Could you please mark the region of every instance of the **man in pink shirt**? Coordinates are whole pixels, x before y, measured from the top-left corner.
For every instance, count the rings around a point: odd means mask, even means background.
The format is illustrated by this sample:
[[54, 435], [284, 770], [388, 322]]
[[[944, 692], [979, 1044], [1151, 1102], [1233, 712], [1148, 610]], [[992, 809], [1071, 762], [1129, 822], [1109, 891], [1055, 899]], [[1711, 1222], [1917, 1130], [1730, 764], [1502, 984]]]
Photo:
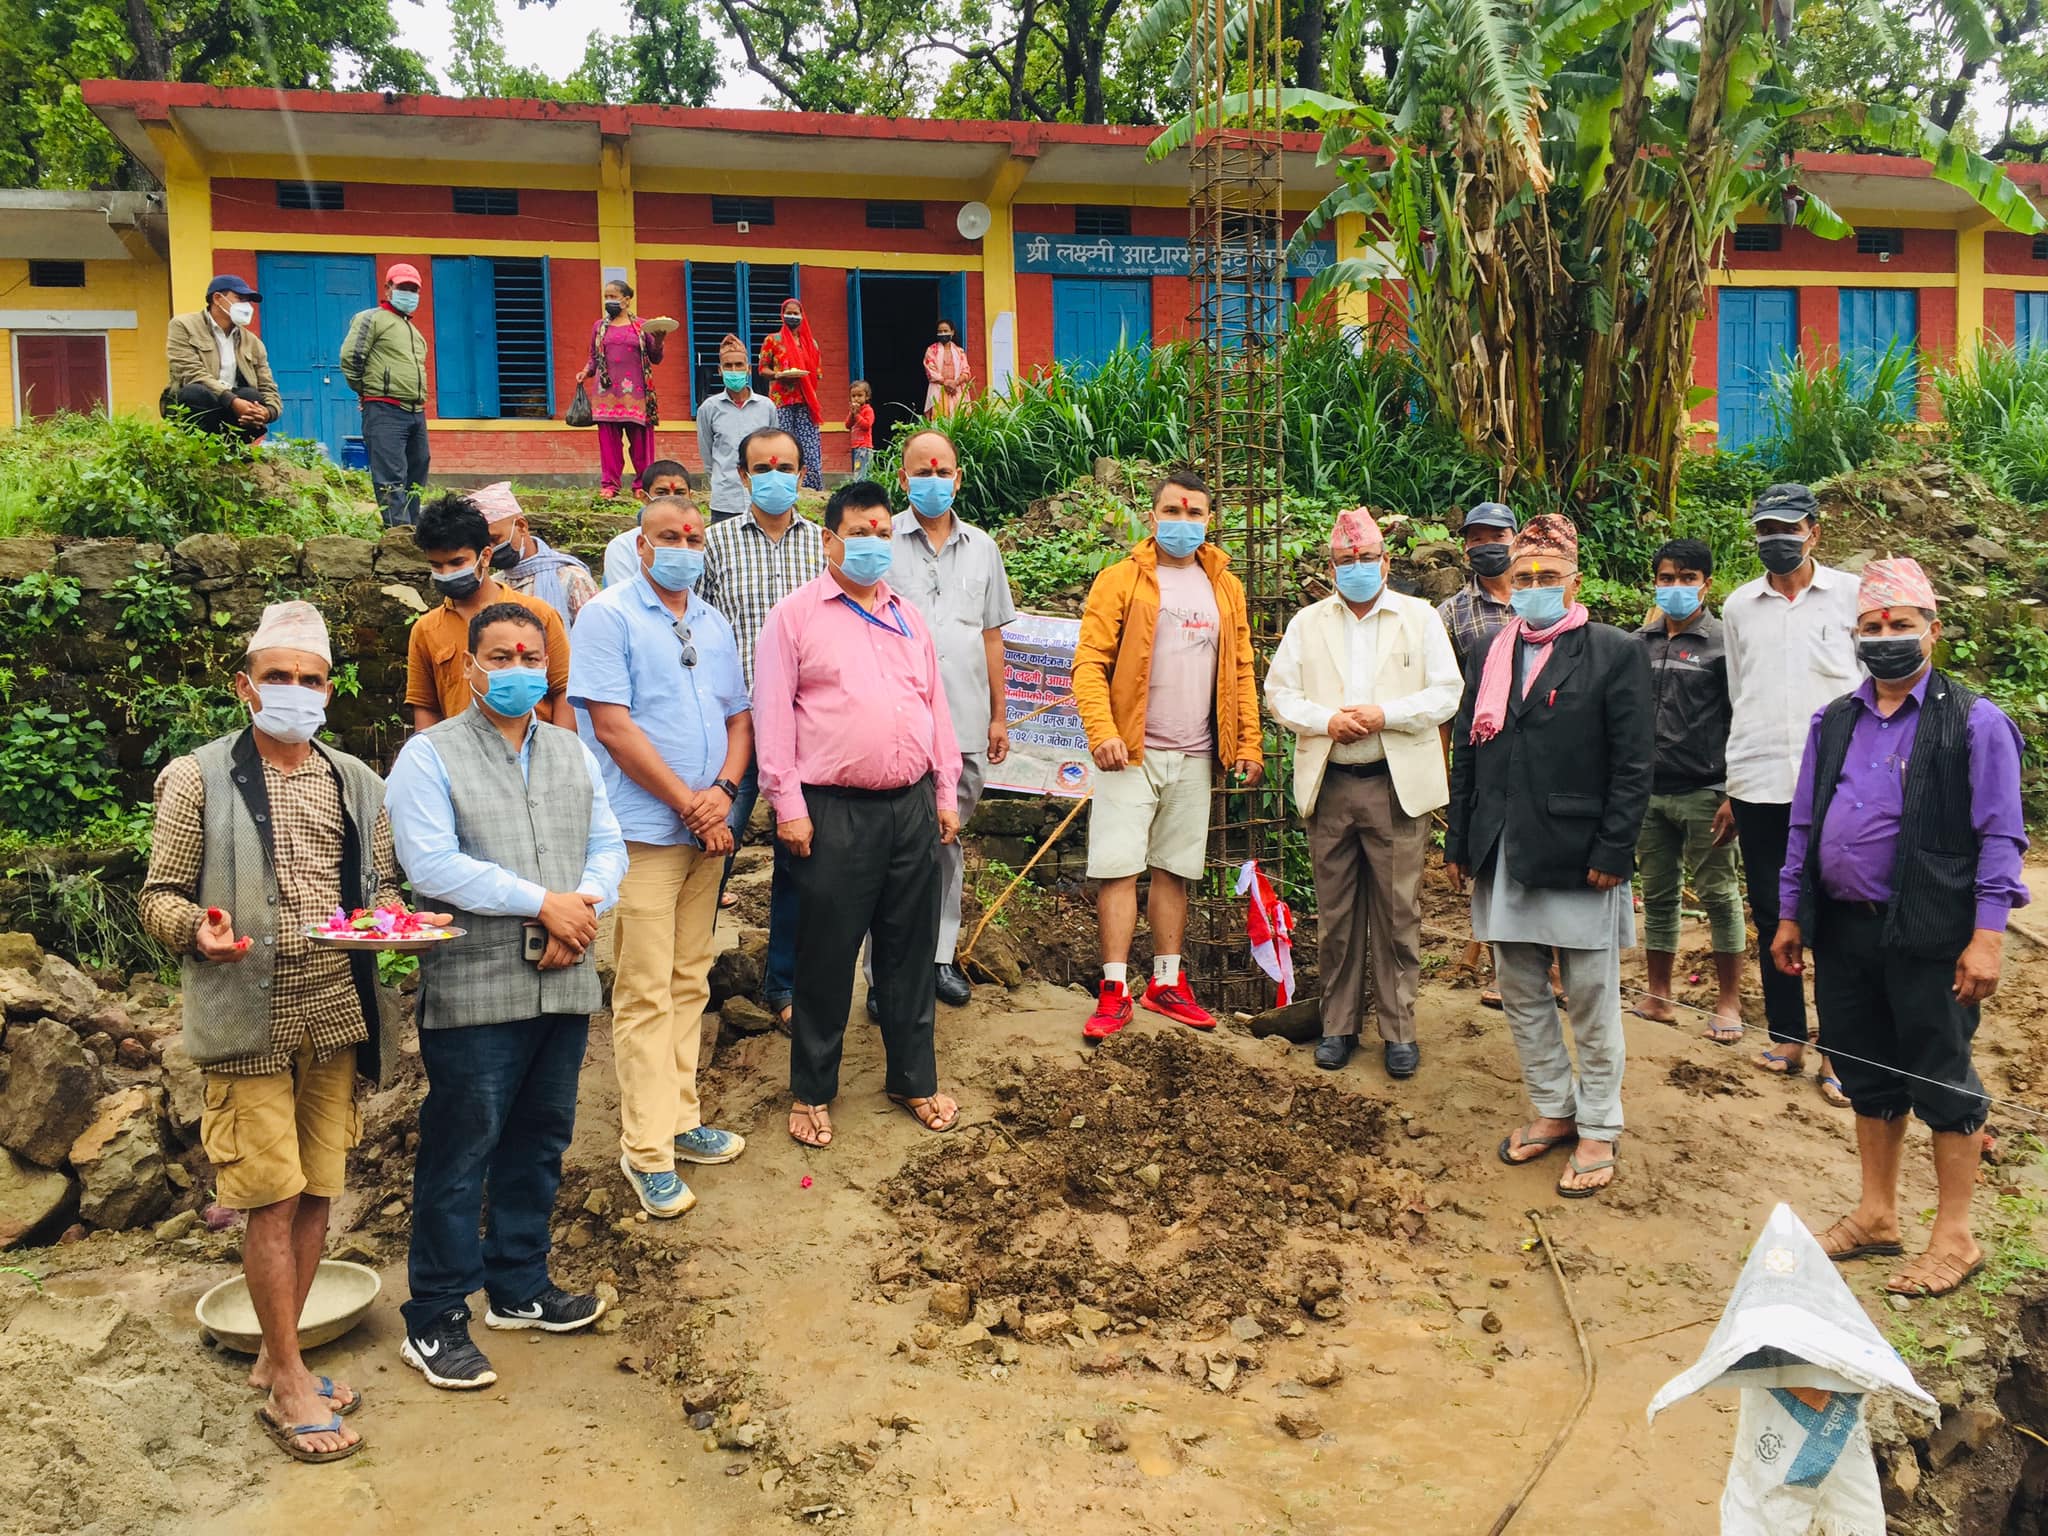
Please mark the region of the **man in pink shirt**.
[[879, 486], [858, 481], [832, 495], [823, 518], [826, 571], [779, 602], [760, 629], [755, 656], [754, 712], [759, 780], [777, 819], [777, 836], [793, 856], [804, 919], [798, 934], [791, 1034], [792, 1137], [806, 1146], [824, 1148], [833, 1140], [828, 1105], [837, 1094], [840, 1057], [853, 994], [853, 967], [864, 936], [872, 934], [873, 987], [886, 1054], [885, 1093], [930, 1131], [947, 1133], [959, 1123], [958, 1104], [938, 1092], [934, 1046], [935, 970], [941, 889], [937, 849], [958, 837], [957, 784], [962, 765], [931, 636], [914, 606], [899, 599], [884, 581], [893, 553], [892, 513]]

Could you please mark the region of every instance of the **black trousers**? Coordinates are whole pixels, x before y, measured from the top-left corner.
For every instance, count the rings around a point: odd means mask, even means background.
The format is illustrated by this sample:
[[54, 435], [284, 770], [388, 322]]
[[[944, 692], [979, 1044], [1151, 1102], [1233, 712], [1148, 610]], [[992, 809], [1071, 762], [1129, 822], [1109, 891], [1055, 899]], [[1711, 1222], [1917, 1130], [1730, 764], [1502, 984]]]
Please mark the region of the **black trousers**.
[[171, 403], [184, 409], [187, 414], [187, 424], [198, 430], [214, 434], [239, 436], [249, 441], [260, 440], [268, 430], [268, 422], [253, 425], [242, 423], [233, 413], [229, 402], [234, 399], [261, 405], [260, 395], [254, 389], [242, 387], [225, 394], [216, 387], [195, 381], [171, 392]]
[[409, 410], [379, 401], [365, 401], [362, 406], [363, 434], [373, 488], [381, 504], [385, 526], [409, 526], [418, 522], [421, 488], [426, 481], [430, 466], [429, 439], [423, 412]]
[[1821, 1045], [1857, 1114], [1892, 1121], [1911, 1111], [1936, 1131], [1969, 1134], [1983, 1126], [1988, 1104], [1972, 1064], [1971, 1044], [1979, 1022], [1979, 1006], [1959, 1004], [1953, 993], [1955, 960], [1906, 955], [1884, 942], [1884, 910], [1822, 899], [1812, 944]]
[[802, 915], [797, 937], [791, 1048], [792, 1097], [803, 1104], [827, 1104], [837, 1096], [843, 1041], [853, 997], [854, 968], [864, 936], [873, 935], [874, 988], [886, 1058], [885, 1092], [908, 1097], [929, 1097], [938, 1087], [934, 1049], [935, 972], [932, 960], [937, 940], [941, 892], [934, 780], [929, 776], [901, 790], [871, 791], [804, 785], [814, 835], [810, 857], [792, 859]]
[[1762, 987], [1769, 1038], [1774, 1042], [1807, 1044], [1809, 1036], [1803, 978], [1783, 975], [1770, 960], [1770, 949], [1780, 918], [1779, 882], [1786, 855], [1790, 816], [1790, 804], [1732, 801], [1750, 908], [1757, 932]]

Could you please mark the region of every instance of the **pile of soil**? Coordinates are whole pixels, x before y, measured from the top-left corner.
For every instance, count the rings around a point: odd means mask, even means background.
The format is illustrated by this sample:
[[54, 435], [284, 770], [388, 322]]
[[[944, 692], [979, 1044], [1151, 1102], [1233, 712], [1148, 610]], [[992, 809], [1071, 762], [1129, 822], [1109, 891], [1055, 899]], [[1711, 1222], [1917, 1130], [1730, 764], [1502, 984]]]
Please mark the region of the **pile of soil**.
[[1380, 1101], [1252, 1066], [1190, 1034], [1131, 1030], [1104, 1043], [1084, 1065], [1061, 1071], [1012, 1059], [993, 1082], [997, 1136], [953, 1145], [909, 1164], [880, 1187], [915, 1250], [914, 1260], [884, 1261], [885, 1283], [911, 1261], [935, 1279], [963, 1284], [976, 1296], [1016, 1298], [1024, 1313], [1089, 1304], [1121, 1323], [1144, 1323], [1164, 1335], [1199, 1334], [1249, 1310], [1301, 1308], [1327, 1320], [1342, 1313], [1343, 1251], [1371, 1238], [1410, 1242], [1425, 1233], [1424, 1203], [1384, 1154], [1399, 1130]]
[[70, 1532], [78, 1536], [150, 1528], [167, 1531], [224, 1505], [257, 1479], [246, 1455], [248, 1421], [258, 1397], [235, 1379], [233, 1367], [195, 1359], [189, 1337], [173, 1338], [162, 1325], [175, 1319], [133, 1310], [112, 1297], [65, 1298], [32, 1292], [21, 1276], [0, 1276], [0, 1434], [0, 1505], [13, 1530]]

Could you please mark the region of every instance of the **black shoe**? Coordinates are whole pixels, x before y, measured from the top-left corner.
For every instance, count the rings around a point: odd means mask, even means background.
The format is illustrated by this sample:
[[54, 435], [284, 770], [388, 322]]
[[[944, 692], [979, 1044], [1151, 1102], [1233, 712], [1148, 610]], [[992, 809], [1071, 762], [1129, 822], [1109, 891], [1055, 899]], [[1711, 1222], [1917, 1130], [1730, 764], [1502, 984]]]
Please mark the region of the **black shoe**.
[[970, 982], [956, 964], [948, 962], [937, 965], [935, 983], [937, 1001], [955, 1007], [963, 1006], [970, 1000], [972, 988]]
[[881, 1022], [881, 1015], [874, 991], [871, 987], [866, 995], [865, 1004], [865, 1010], [870, 1020], [878, 1024]]
[[553, 1333], [575, 1332], [592, 1324], [605, 1312], [605, 1303], [594, 1294], [570, 1294], [551, 1283], [525, 1306], [498, 1309], [494, 1304], [487, 1307], [485, 1322], [487, 1327], [497, 1330], [518, 1330], [534, 1328]]
[[486, 1356], [472, 1341], [468, 1326], [471, 1315], [467, 1307], [457, 1307], [434, 1321], [418, 1334], [409, 1328], [401, 1347], [402, 1361], [421, 1372], [432, 1386], [448, 1390], [475, 1390], [495, 1384], [497, 1376]]
[[1341, 1069], [1347, 1063], [1355, 1048], [1356, 1036], [1324, 1036], [1314, 1050], [1314, 1063], [1320, 1068], [1333, 1071]]
[[1384, 1057], [1386, 1069], [1390, 1076], [1397, 1079], [1405, 1079], [1413, 1076], [1420, 1064], [1419, 1044], [1389, 1042], [1384, 1045]]

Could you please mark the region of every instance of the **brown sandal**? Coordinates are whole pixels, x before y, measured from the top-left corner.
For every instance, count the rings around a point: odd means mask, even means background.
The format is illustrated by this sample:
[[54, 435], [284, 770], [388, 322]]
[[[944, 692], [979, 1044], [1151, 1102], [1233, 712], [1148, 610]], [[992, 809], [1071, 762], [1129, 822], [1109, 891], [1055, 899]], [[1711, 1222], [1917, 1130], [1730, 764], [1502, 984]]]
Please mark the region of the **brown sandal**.
[[1953, 1255], [1936, 1253], [1931, 1250], [1922, 1254], [1888, 1282], [1886, 1288], [1889, 1293], [1916, 1299], [1930, 1299], [1945, 1296], [1953, 1292], [1984, 1269], [1986, 1260], [1982, 1251], [1974, 1261], [1965, 1261]]
[[[793, 1140], [809, 1148], [821, 1150], [830, 1146], [834, 1137], [827, 1106], [792, 1103], [790, 1133]], [[798, 1123], [800, 1118], [807, 1126], [811, 1134], [807, 1136], [799, 1132]]]
[[[1829, 1258], [1836, 1262], [1845, 1262], [1867, 1257], [1885, 1257], [1901, 1255], [1904, 1250], [1900, 1240], [1877, 1240], [1851, 1216], [1844, 1216], [1819, 1235], [1819, 1242]], [[1838, 1246], [1838, 1240], [1846, 1240], [1845, 1244]]]
[[887, 1096], [890, 1102], [905, 1110], [926, 1130], [935, 1134], [949, 1133], [958, 1126], [960, 1117], [959, 1107], [956, 1102], [949, 1116], [940, 1114], [936, 1109], [937, 1096], [917, 1098], [891, 1094]]

